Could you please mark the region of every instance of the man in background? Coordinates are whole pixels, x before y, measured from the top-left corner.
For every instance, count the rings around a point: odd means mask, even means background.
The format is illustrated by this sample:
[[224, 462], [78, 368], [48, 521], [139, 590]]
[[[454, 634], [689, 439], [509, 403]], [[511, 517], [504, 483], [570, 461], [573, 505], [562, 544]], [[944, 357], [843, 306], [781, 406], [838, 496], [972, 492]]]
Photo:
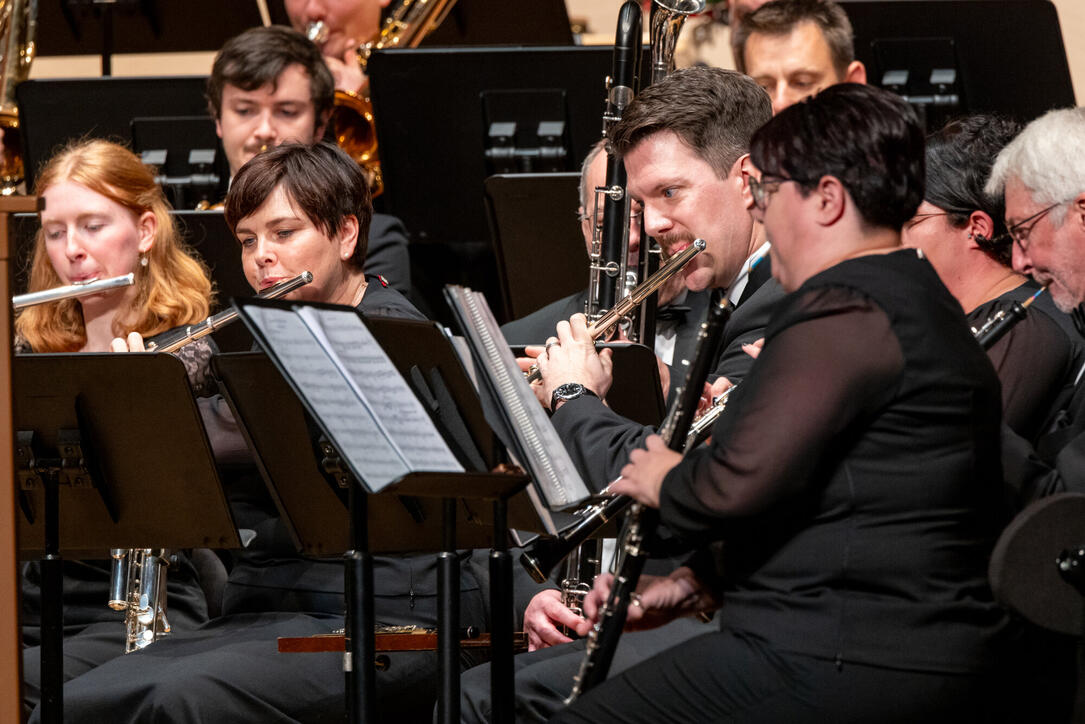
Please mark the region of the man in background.
[[866, 83], [866, 70], [862, 63], [855, 59], [852, 27], [843, 8], [830, 0], [773, 0], [745, 16], [731, 34], [736, 69], [750, 76], [770, 95], [774, 113], [835, 83]]

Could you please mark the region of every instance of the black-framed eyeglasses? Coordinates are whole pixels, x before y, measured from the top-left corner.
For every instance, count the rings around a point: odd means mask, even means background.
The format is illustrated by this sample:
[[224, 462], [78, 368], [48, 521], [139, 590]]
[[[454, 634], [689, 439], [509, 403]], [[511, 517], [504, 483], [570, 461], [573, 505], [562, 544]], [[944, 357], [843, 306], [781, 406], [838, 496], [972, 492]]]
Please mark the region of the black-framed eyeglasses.
[[1047, 207], [1041, 210], [1021, 221], [1008, 227], [1006, 234], [1012, 241], [1017, 243], [1022, 252], [1026, 252], [1029, 244], [1029, 237], [1033, 228], [1047, 213], [1066, 202], [1058, 202]]
[[756, 208], [762, 212], [766, 210], [767, 202], [770, 196], [778, 191], [781, 185], [786, 182], [807, 183], [804, 179], [780, 177], [763, 174], [760, 179], [750, 178], [749, 183], [751, 193]]

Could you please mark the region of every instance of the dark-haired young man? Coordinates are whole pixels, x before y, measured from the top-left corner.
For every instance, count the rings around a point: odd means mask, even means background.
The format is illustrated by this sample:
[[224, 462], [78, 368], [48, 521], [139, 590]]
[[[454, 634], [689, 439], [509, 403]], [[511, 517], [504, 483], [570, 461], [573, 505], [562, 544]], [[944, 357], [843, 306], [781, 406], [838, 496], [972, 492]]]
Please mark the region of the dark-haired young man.
[[[244, 164], [260, 152], [287, 142], [312, 144], [323, 138], [334, 100], [335, 84], [320, 52], [302, 33], [282, 26], [251, 28], [226, 42], [216, 56], [206, 87], [207, 101], [233, 177]], [[398, 291], [405, 294], [410, 291], [410, 269], [406, 232], [398, 218], [374, 213], [370, 237], [367, 270], [383, 277]]]
[[855, 59], [852, 27], [843, 9], [831, 0], [774, 0], [745, 15], [733, 29], [732, 48], [737, 69], [751, 76], [771, 96], [774, 113], [833, 84], [846, 82], [866, 83], [866, 70], [862, 63]]
[[[724, 721], [765, 722], [982, 721], [992, 693], [990, 671], [999, 661], [1003, 617], [986, 583], [986, 561], [1000, 524], [1001, 472], [998, 459], [999, 391], [994, 369], [974, 341], [956, 303], [925, 259], [900, 246], [900, 230], [923, 198], [923, 136], [912, 112], [900, 98], [868, 86], [837, 85], [781, 112], [752, 138], [751, 157], [760, 174], [749, 181], [756, 212], [772, 242], [773, 274], [788, 293], [769, 322], [762, 352], [713, 431], [712, 443], [681, 458], [655, 438], [633, 455], [613, 489], [659, 509], [664, 525], [691, 540], [722, 540], [722, 561], [697, 558], [668, 577], [649, 581], [628, 619], [633, 626], [720, 606], [721, 631], [689, 641], [604, 682], [551, 721], [560, 722], [649, 722]], [[587, 601], [583, 634], [592, 624], [611, 581], [601, 577]]]

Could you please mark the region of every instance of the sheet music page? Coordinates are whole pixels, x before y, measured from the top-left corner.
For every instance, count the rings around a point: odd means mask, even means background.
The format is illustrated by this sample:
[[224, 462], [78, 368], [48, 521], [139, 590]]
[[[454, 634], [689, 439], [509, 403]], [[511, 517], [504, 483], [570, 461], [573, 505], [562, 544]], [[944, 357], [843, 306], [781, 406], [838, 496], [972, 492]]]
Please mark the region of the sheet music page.
[[317, 341], [302, 319], [294, 311], [253, 305], [245, 309], [272, 348], [268, 351], [275, 356], [294, 382], [340, 453], [355, 464], [354, 468], [370, 490], [377, 491], [409, 472], [407, 465], [387, 439], [371, 412], [360, 401], [350, 385]]
[[412, 390], [354, 310], [330, 310], [303, 306], [296, 309], [311, 331], [324, 346], [357, 395], [369, 408], [377, 422], [412, 471], [464, 472], [463, 469]]
[[589, 493], [544, 409], [539, 403], [512, 355], [483, 295], [467, 288], [450, 285], [446, 287], [446, 296], [464, 331], [466, 340], [480, 361], [479, 370], [496, 395], [510, 433], [517, 438], [524, 462], [550, 509], [561, 510], [575, 505], [588, 497]]

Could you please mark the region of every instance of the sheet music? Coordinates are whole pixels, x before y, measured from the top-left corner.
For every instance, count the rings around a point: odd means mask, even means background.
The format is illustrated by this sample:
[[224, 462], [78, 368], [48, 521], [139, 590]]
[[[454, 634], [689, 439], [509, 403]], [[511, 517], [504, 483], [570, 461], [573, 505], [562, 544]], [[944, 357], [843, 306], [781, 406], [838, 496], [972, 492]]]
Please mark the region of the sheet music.
[[302, 306], [296, 308], [299, 315], [327, 352], [358, 398], [366, 407], [411, 471], [463, 472], [464, 468], [459, 463], [417, 398], [379, 344], [354, 310], [333, 310]]
[[558, 510], [574, 505], [586, 499], [589, 493], [545, 411], [539, 403], [516, 362], [489, 308], [484, 296], [467, 288], [451, 285], [445, 287], [452, 309], [460, 318], [467, 340], [482, 362], [480, 368], [502, 401], [512, 434], [516, 436], [524, 455], [524, 462], [551, 509]]
[[345, 377], [339, 372], [334, 363], [315, 342], [313, 335], [300, 316], [290, 310], [250, 305], [245, 310], [271, 346], [274, 354], [296, 384], [296, 388], [322, 423], [336, 448], [351, 463], [355, 471], [370, 490], [377, 491], [409, 472], [408, 466], [387, 439], [371, 412], [361, 403]]

